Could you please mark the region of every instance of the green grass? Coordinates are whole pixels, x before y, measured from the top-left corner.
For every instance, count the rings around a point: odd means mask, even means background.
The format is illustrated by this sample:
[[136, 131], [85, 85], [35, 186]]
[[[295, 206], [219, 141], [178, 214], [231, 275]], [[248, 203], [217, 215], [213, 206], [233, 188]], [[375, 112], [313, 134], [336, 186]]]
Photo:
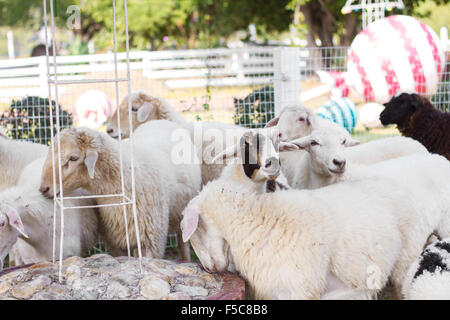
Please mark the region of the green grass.
[[399, 135], [399, 134], [398, 130], [394, 127], [390, 126], [392, 127], [380, 128], [379, 128], [367, 130], [363, 128], [358, 127], [353, 131], [352, 136], [356, 138], [362, 143], [363, 143], [375, 140], [389, 137]]

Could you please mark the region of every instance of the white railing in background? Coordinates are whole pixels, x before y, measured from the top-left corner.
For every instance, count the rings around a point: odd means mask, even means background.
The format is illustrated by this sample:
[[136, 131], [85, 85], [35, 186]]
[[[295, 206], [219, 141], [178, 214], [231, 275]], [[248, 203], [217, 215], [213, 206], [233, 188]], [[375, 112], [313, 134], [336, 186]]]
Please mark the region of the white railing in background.
[[189, 88], [211, 86], [242, 86], [252, 84], [265, 84], [270, 83], [274, 72], [273, 53], [276, 48], [272, 47], [246, 47], [248, 48], [227, 49], [189, 50], [152, 52], [144, 58], [144, 75], [149, 78], [154, 79], [165, 80], [165, 84], [171, 89], [180, 88]]
[[[38, 57], [4, 60], [0, 60], [0, 102], [9, 101], [11, 97], [21, 97], [27, 95], [34, 95], [44, 97], [48, 97], [46, 57]], [[58, 56], [56, 61], [57, 76], [58, 80], [64, 81], [68, 81], [89, 79], [91, 75], [97, 72], [114, 72], [114, 56], [111, 52], [107, 54], [84, 55], [72, 56]], [[130, 54], [130, 65], [131, 69], [143, 69], [143, 58], [151, 52], [136, 51]], [[126, 70], [126, 53], [118, 53], [118, 70]], [[54, 74], [54, 64], [50, 61], [50, 73]]]
[[[276, 48], [272, 47], [257, 47], [255, 48], [223, 49], [193, 50], [165, 51], [154, 52], [150, 51], [136, 51], [130, 52], [130, 69], [135, 70], [142, 70], [144, 75], [150, 79], [164, 80], [165, 85], [172, 89], [179, 88], [191, 88], [209, 86], [235, 86], [253, 84], [265, 84], [270, 83], [273, 76], [273, 53]], [[46, 76], [47, 72], [45, 57], [33, 57], [16, 59], [0, 60], [0, 99], [9, 99], [13, 97], [28, 95], [35, 95], [46, 97], [48, 93]], [[71, 81], [88, 79], [97, 72], [114, 72], [114, 57], [113, 53], [103, 54], [68, 56], [58, 56], [56, 60], [58, 79]], [[118, 71], [126, 69], [126, 53], [118, 53]], [[54, 71], [53, 62], [50, 67], [50, 74]]]

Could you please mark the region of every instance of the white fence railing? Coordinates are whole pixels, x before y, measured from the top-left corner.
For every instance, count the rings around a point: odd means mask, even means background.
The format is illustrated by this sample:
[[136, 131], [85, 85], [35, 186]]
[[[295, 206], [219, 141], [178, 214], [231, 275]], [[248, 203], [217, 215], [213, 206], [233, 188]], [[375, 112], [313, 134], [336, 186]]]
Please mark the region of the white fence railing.
[[[8, 100], [12, 97], [18, 97], [28, 95], [34, 95], [44, 97], [48, 95], [46, 59], [44, 56], [38, 57], [6, 60], [0, 60], [0, 99], [4, 100]], [[69, 56], [57, 56], [57, 68], [58, 80], [65, 81], [82, 80], [97, 72], [101, 72], [114, 71], [114, 56], [112, 53], [104, 54]], [[144, 69], [143, 59], [151, 52], [141, 51], [135, 51], [130, 54], [130, 69]], [[118, 70], [126, 70], [126, 53], [118, 53]], [[50, 63], [50, 73], [54, 73], [54, 66], [52, 60]]]
[[254, 48], [230, 49], [185, 50], [166, 52], [153, 52], [144, 58], [144, 75], [152, 79], [164, 79], [167, 86], [172, 89], [179, 88], [189, 88], [209, 86], [242, 86], [250, 84], [265, 84], [270, 83], [274, 72], [273, 47], [258, 47]]
[[[161, 52], [139, 51], [130, 52], [130, 68], [136, 70], [142, 70], [144, 75], [150, 79], [164, 80], [165, 85], [171, 89], [180, 88], [191, 88], [209, 86], [235, 86], [253, 84], [265, 84], [270, 83], [273, 76], [273, 57], [274, 47], [258, 47], [256, 48], [165, 51]], [[29, 95], [47, 96], [48, 92], [46, 75], [47, 73], [45, 57], [32, 57], [34, 58], [14, 59], [0, 61], [0, 97], [3, 99], [20, 96]], [[88, 78], [92, 73], [114, 71], [113, 54], [104, 54], [85, 55], [71, 56], [57, 56], [57, 66], [58, 80], [82, 80]], [[118, 70], [126, 70], [125, 53], [118, 53]], [[50, 73], [53, 73], [53, 65], [51, 61]]]

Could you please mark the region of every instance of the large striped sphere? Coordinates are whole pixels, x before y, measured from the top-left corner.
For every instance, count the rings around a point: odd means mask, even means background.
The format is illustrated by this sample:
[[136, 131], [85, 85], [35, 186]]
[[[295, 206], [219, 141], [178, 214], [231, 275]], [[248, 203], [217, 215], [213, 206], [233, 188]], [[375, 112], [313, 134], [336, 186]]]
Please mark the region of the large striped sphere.
[[352, 132], [356, 125], [357, 121], [357, 112], [355, 104], [347, 98], [337, 98], [329, 101], [317, 109], [317, 116], [330, 120], [340, 125], [346, 129], [350, 132]]
[[395, 15], [374, 22], [364, 29], [356, 36], [351, 45], [348, 57], [348, 70], [351, 81], [357, 92], [364, 96], [366, 101], [375, 101], [381, 103], [387, 102], [398, 90], [412, 92], [434, 94], [437, 90], [438, 84], [445, 65], [445, 57], [439, 38], [431, 28], [418, 20], [409, 16]]

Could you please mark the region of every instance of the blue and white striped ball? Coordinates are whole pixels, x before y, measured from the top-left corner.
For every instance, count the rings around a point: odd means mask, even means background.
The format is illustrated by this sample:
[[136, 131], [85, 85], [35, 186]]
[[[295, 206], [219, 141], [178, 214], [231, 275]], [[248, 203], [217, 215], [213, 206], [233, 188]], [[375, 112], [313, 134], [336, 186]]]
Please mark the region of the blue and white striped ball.
[[357, 122], [357, 112], [355, 104], [350, 100], [346, 98], [337, 98], [329, 101], [317, 109], [317, 116], [330, 120], [342, 126], [351, 133], [355, 127]]

